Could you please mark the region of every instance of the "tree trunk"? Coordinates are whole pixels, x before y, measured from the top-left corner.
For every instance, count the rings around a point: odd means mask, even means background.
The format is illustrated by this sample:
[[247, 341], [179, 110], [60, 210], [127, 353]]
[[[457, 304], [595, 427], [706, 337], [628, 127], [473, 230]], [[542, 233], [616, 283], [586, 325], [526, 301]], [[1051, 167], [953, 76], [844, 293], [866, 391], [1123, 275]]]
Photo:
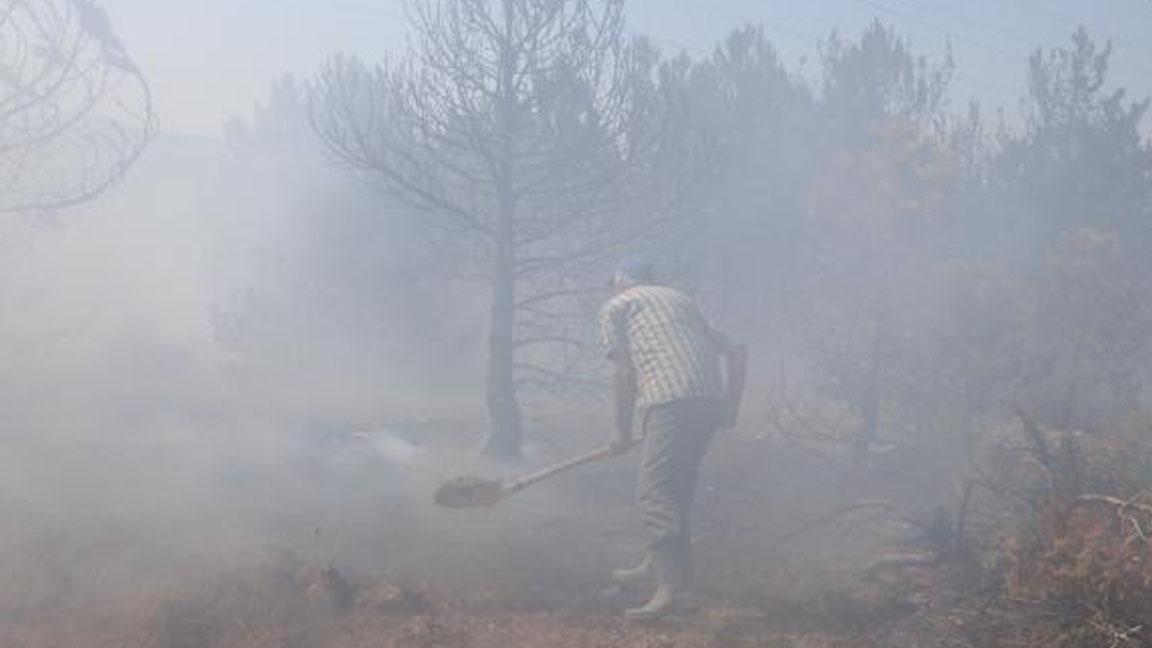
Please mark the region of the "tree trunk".
[[490, 454], [503, 458], [519, 458], [521, 443], [521, 414], [516, 388], [514, 363], [515, 349], [516, 229], [516, 200], [513, 181], [515, 116], [517, 110], [513, 80], [516, 73], [516, 53], [513, 34], [515, 14], [512, 0], [503, 0], [503, 28], [498, 85], [497, 118], [500, 142], [498, 167], [495, 179], [499, 210], [494, 235], [494, 254], [492, 274], [493, 289], [489, 346], [487, 398], [491, 427], [485, 450]]
[[516, 458], [520, 457], [521, 437], [521, 412], [516, 390], [514, 364], [515, 342], [515, 256], [511, 213], [505, 213], [497, 232], [492, 277], [492, 295], [487, 384], [487, 402], [491, 426], [485, 449], [489, 453], [502, 458]]
[[863, 421], [854, 441], [853, 460], [855, 464], [862, 465], [870, 452], [870, 448], [878, 433], [880, 420], [882, 393], [881, 386], [883, 361], [882, 356], [884, 349], [882, 338], [882, 324], [878, 329], [873, 346], [863, 400], [861, 406]]

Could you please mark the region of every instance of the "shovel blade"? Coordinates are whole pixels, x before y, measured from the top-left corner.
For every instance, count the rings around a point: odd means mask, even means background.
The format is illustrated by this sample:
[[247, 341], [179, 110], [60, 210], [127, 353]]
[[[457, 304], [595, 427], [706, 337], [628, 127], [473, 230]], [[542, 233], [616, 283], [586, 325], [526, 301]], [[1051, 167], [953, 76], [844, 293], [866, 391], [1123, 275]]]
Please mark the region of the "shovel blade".
[[449, 481], [440, 486], [435, 493], [435, 501], [438, 505], [455, 509], [486, 507], [495, 505], [508, 494], [508, 490], [502, 481], [470, 476], [462, 476]]

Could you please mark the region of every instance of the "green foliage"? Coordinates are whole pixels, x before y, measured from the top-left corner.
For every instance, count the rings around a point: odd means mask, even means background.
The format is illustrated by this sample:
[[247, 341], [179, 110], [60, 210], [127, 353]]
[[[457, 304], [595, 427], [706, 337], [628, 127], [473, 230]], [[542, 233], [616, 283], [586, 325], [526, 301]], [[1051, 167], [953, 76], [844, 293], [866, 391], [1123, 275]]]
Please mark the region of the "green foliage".
[[696, 65], [695, 108], [712, 138], [720, 172], [700, 228], [710, 236], [692, 238], [692, 255], [711, 259], [697, 269], [715, 284], [721, 311], [786, 349], [777, 352], [824, 394], [857, 413], [854, 434], [866, 447], [873, 438], [962, 438], [976, 419], [1022, 407], [1047, 424], [1090, 427], [1127, 413], [1139, 403], [1152, 314], [1147, 311], [1147, 223], [1152, 213], [1152, 147], [1139, 130], [1148, 102], [1128, 102], [1123, 89], [1107, 89], [1108, 47], [1100, 48], [1080, 29], [1067, 46], [1031, 56], [1026, 116], [1018, 130], [1003, 125], [992, 138], [977, 104], [958, 117], [948, 110], [948, 89], [955, 67], [948, 54], [939, 65], [918, 54], [892, 29], [875, 22], [854, 41], [834, 34], [823, 49], [819, 93], [788, 72], [760, 30], [738, 29], [713, 56]]
[[915, 125], [918, 130], [930, 131], [943, 125], [943, 110], [954, 68], [950, 54], [942, 65], [933, 65], [924, 56], [916, 56], [911, 52], [910, 45], [893, 30], [875, 20], [856, 42], [846, 42], [835, 33], [827, 44], [822, 59], [824, 70], [821, 103], [827, 128], [836, 142], [850, 146], [861, 146], [878, 136], [886, 123], [895, 120]]
[[1035, 52], [1029, 60], [1026, 122], [1022, 132], [1002, 135], [1001, 152], [995, 163], [996, 193], [1003, 201], [1010, 230], [1025, 251], [1041, 254], [1065, 233], [1082, 226], [1115, 231], [1128, 244], [1148, 245], [1147, 221], [1152, 217], [1152, 146], [1139, 130], [1149, 106], [1148, 100], [1129, 102], [1124, 88], [1108, 89], [1107, 76], [1112, 47], [1098, 48], [1082, 28], [1073, 35], [1070, 47]]

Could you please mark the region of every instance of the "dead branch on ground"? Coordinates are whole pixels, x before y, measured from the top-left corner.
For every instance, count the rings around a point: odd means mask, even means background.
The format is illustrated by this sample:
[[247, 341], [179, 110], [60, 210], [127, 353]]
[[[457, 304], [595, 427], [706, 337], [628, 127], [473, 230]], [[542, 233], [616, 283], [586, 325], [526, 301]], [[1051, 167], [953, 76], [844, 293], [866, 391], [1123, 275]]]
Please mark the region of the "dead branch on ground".
[[868, 500], [840, 507], [805, 523], [779, 536], [772, 544], [777, 545], [835, 521], [850, 513], [862, 510], [875, 509], [881, 509], [896, 514], [900, 513], [899, 507], [893, 503], [882, 500]]

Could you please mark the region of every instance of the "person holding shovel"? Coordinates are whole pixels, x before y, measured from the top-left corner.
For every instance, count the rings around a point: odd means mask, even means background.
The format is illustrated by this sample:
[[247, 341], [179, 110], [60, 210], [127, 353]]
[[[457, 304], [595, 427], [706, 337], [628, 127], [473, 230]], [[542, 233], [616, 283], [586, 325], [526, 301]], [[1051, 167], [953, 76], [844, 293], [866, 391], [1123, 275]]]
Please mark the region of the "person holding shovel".
[[[601, 337], [607, 356], [615, 365], [616, 432], [610, 446], [621, 455], [635, 445], [634, 426], [637, 413], [642, 446], [637, 492], [640, 517], [652, 538], [645, 559], [637, 567], [615, 571], [612, 578], [620, 583], [654, 581], [656, 591], [645, 606], [627, 610], [624, 617], [633, 621], [652, 621], [666, 615], [689, 591], [692, 583], [689, 514], [695, 490], [699, 466], [714, 433], [734, 425], [744, 389], [747, 353], [744, 347], [734, 343], [707, 322], [690, 298], [674, 288], [659, 285], [653, 265], [643, 259], [629, 259], [620, 264], [613, 279], [614, 296], [604, 305], [600, 317]], [[721, 358], [726, 366], [726, 380], [721, 374]]]

